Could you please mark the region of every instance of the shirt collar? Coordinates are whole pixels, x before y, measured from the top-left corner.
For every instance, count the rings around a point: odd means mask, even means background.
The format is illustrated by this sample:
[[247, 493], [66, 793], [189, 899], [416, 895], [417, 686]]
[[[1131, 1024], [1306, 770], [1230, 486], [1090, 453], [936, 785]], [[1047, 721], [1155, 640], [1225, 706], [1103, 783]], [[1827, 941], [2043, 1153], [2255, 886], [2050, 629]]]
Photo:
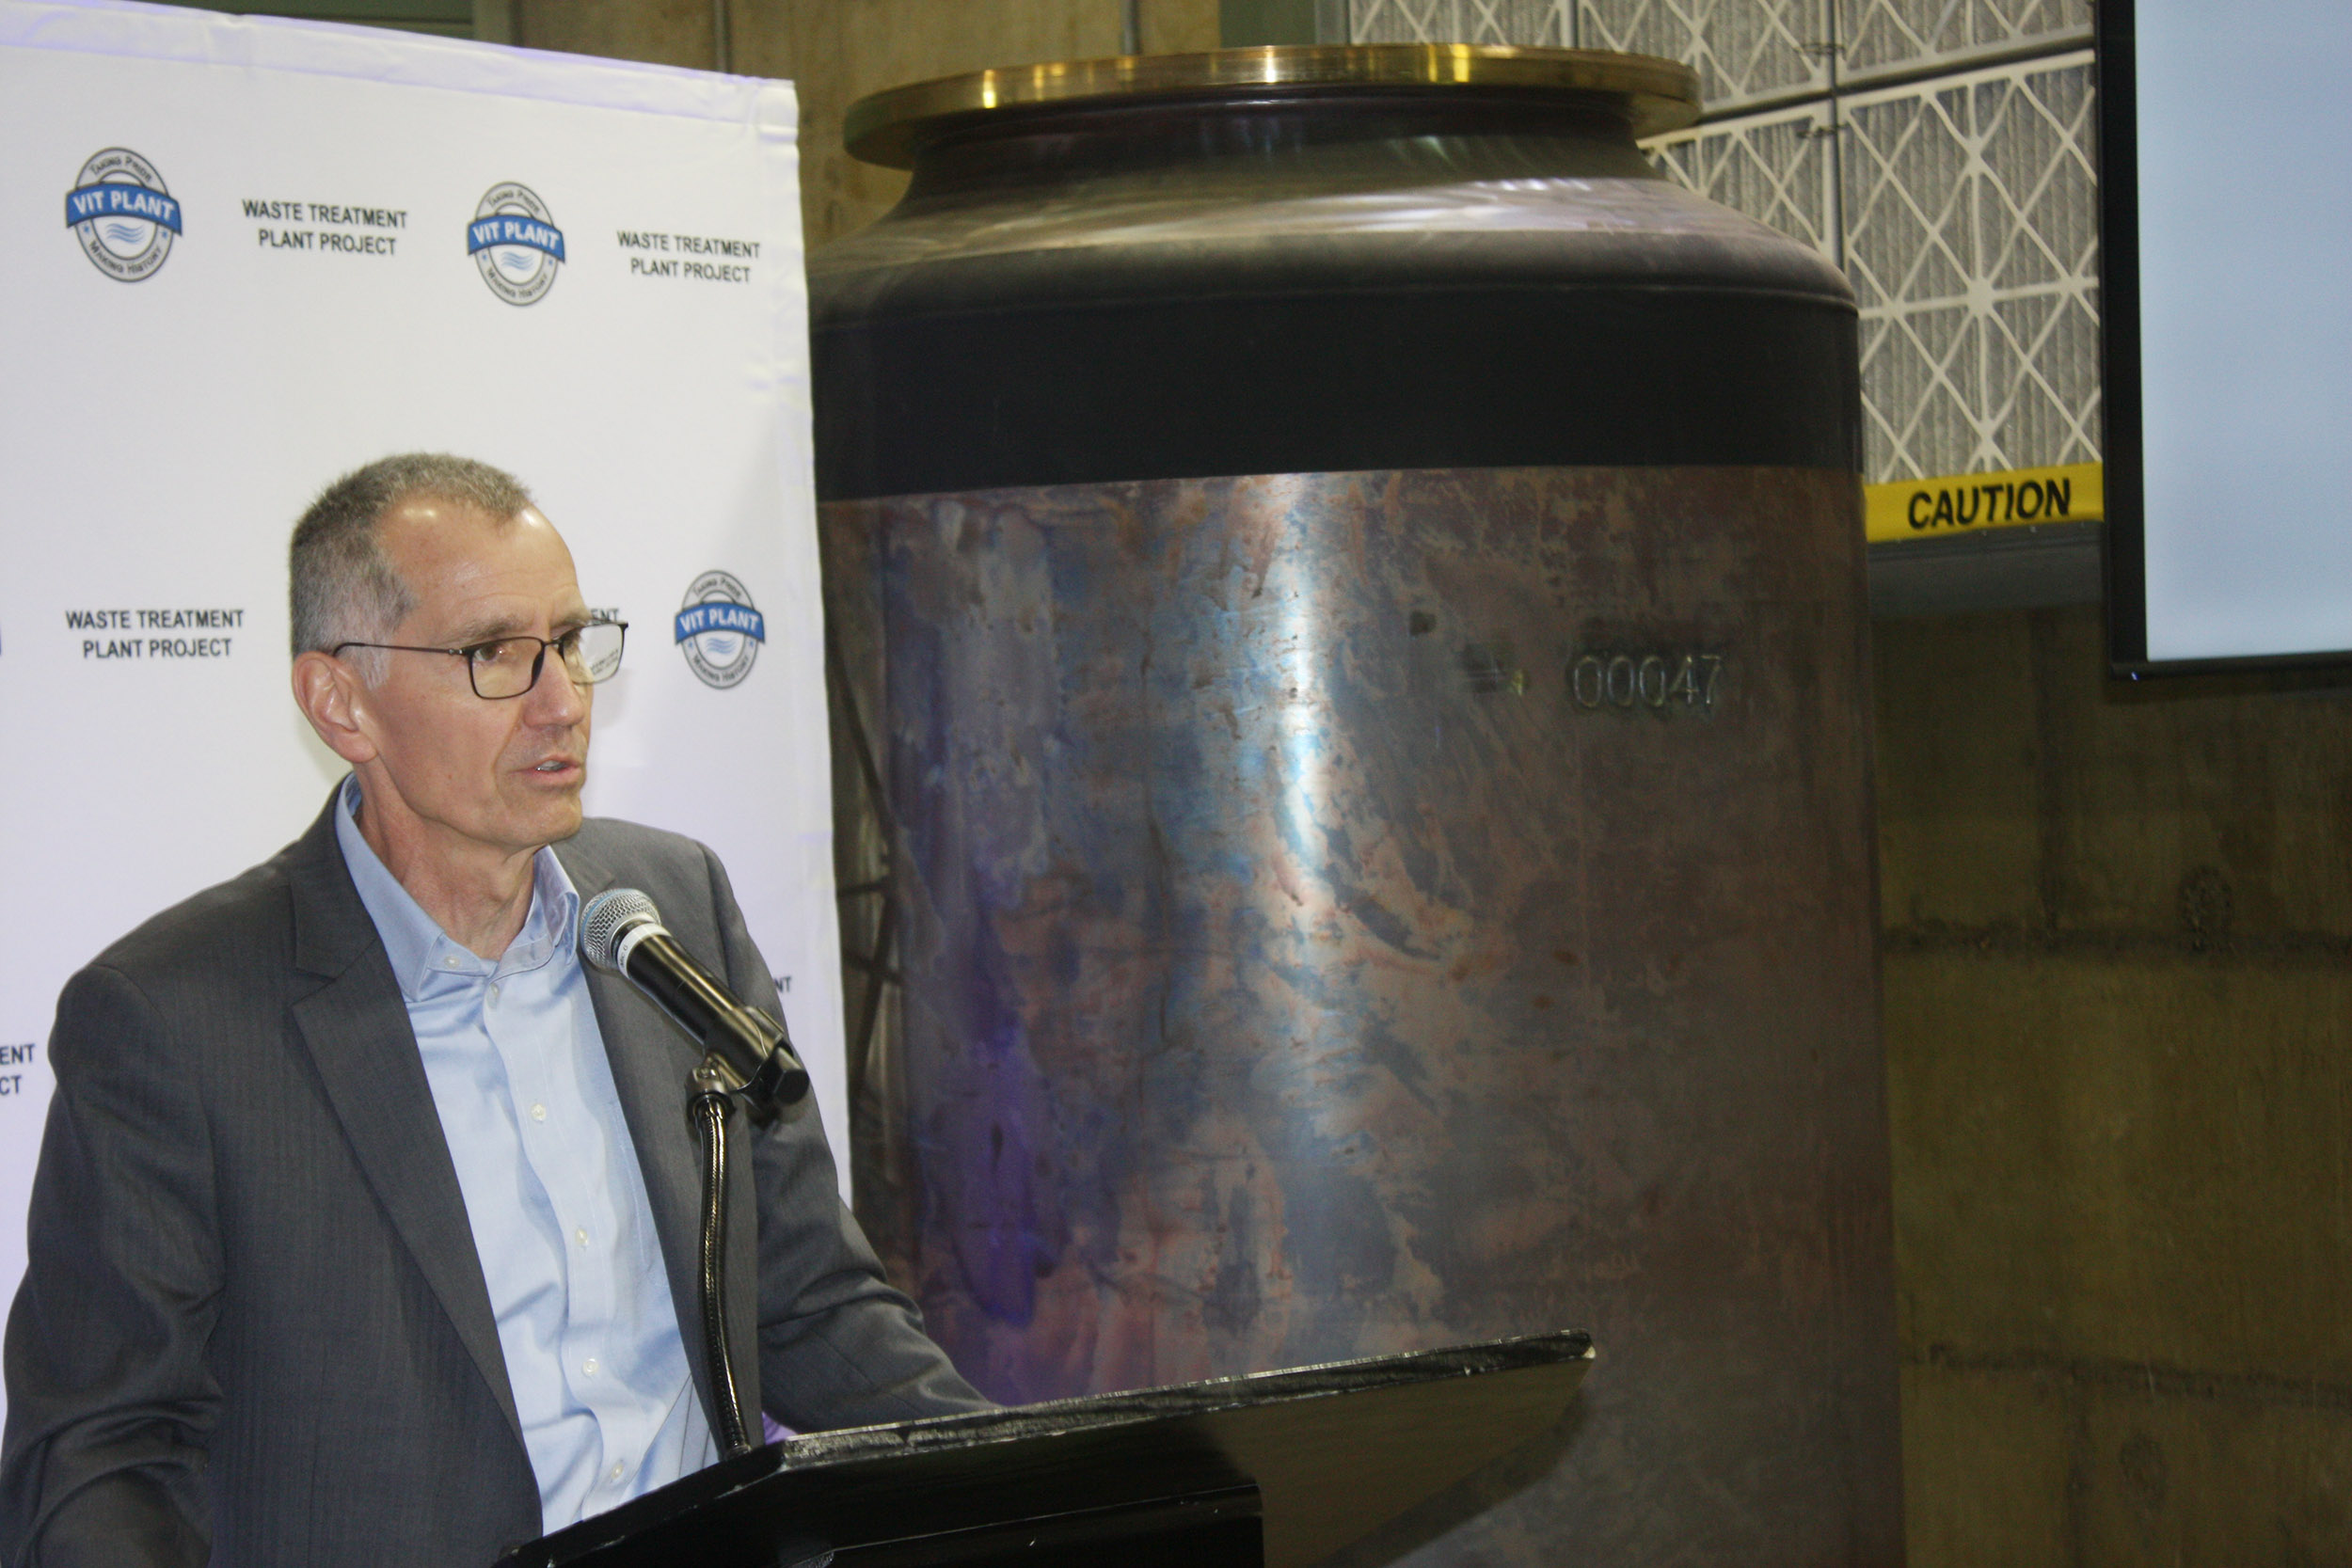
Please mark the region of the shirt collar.
[[486, 979], [539, 967], [550, 960], [576, 961], [576, 937], [580, 902], [577, 891], [551, 848], [542, 846], [533, 858], [533, 892], [531, 909], [517, 936], [496, 963], [480, 957], [448, 936], [384, 865], [359, 831], [356, 816], [362, 796], [356, 775], [347, 776], [339, 793], [334, 820], [338, 842], [356, 888], [382, 941], [405, 1001], [421, 1001], [428, 984], [439, 976], [455, 975]]

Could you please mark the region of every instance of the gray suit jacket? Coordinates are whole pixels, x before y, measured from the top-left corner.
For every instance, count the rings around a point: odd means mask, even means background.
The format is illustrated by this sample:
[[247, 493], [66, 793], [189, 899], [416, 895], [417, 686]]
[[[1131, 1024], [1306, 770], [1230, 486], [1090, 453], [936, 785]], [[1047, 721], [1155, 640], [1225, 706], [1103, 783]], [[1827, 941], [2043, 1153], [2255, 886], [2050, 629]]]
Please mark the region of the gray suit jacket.
[[[29, 1213], [29, 1267], [6, 1330], [8, 1419], [0, 1458], [0, 1561], [21, 1568], [172, 1564], [485, 1564], [503, 1547], [539, 1534], [539, 1501], [459, 1185], [393, 973], [336, 844], [330, 811], [273, 860], [148, 922], [72, 979], [62, 995], [50, 1052], [56, 1081]], [[761, 1131], [738, 1121], [731, 1195], [728, 1303], [743, 1404], [804, 1431], [943, 1414], [984, 1403], [922, 1333], [913, 1304], [890, 1287], [839, 1197], [814, 1106]], [[696, 1390], [710, 1410], [696, 1291], [700, 1172], [685, 1096], [698, 1048], [623, 982], [592, 970], [590, 990], [648, 1193]], [[676, 936], [756, 1006], [778, 1001], [715, 857], [690, 840], [619, 822], [594, 819], [557, 853], [583, 899], [615, 884], [646, 891]]]

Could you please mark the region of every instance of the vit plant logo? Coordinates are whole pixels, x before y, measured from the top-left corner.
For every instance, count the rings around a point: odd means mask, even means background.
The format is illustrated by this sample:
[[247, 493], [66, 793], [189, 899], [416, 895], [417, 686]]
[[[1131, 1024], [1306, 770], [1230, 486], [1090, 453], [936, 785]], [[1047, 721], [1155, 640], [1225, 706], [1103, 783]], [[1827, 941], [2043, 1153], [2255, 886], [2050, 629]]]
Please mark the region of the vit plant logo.
[[528, 186], [507, 181], [494, 186], [483, 197], [469, 229], [468, 249], [486, 284], [501, 298], [516, 306], [532, 306], [548, 293], [565, 258], [564, 239], [545, 203]]
[[66, 198], [66, 224], [76, 232], [86, 255], [100, 271], [121, 282], [141, 282], [162, 267], [183, 228], [180, 203], [168, 194], [163, 178], [151, 162], [131, 150], [111, 147], [87, 160]]
[[764, 617], [753, 605], [747, 589], [740, 580], [723, 571], [709, 571], [697, 578], [690, 587], [674, 624], [675, 641], [697, 677], [712, 688], [726, 689], [740, 683], [748, 675], [764, 642]]

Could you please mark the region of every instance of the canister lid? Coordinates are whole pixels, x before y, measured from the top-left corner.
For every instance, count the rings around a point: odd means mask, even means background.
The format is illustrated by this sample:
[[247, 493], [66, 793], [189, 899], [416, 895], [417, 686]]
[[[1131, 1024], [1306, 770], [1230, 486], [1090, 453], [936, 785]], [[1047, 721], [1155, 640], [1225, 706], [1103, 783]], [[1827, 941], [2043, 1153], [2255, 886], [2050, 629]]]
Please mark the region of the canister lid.
[[843, 138], [850, 153], [867, 162], [907, 169], [925, 144], [993, 117], [1045, 106], [1150, 101], [1181, 102], [1248, 97], [1265, 89], [1306, 95], [1350, 90], [1484, 89], [1577, 102], [1625, 123], [1637, 140], [1684, 128], [1696, 120], [1700, 108], [1697, 75], [1689, 66], [1660, 57], [1597, 51], [1462, 45], [1360, 44], [1357, 45], [1277, 45], [1180, 55], [1124, 56], [991, 69], [889, 88], [858, 100], [847, 111]]

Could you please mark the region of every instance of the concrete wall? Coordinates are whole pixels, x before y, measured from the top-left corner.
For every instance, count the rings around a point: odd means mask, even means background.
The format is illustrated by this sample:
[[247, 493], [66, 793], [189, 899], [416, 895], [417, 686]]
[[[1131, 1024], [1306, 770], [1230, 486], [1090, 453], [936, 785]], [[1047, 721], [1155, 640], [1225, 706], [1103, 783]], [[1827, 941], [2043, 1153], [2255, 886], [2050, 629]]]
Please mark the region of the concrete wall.
[[1876, 632], [1886, 1042], [1890, 1078], [1912, 1565], [2352, 1562], [2352, 695], [2302, 681], [2232, 680], [2117, 690], [2106, 683], [2095, 610], [1879, 622]]

